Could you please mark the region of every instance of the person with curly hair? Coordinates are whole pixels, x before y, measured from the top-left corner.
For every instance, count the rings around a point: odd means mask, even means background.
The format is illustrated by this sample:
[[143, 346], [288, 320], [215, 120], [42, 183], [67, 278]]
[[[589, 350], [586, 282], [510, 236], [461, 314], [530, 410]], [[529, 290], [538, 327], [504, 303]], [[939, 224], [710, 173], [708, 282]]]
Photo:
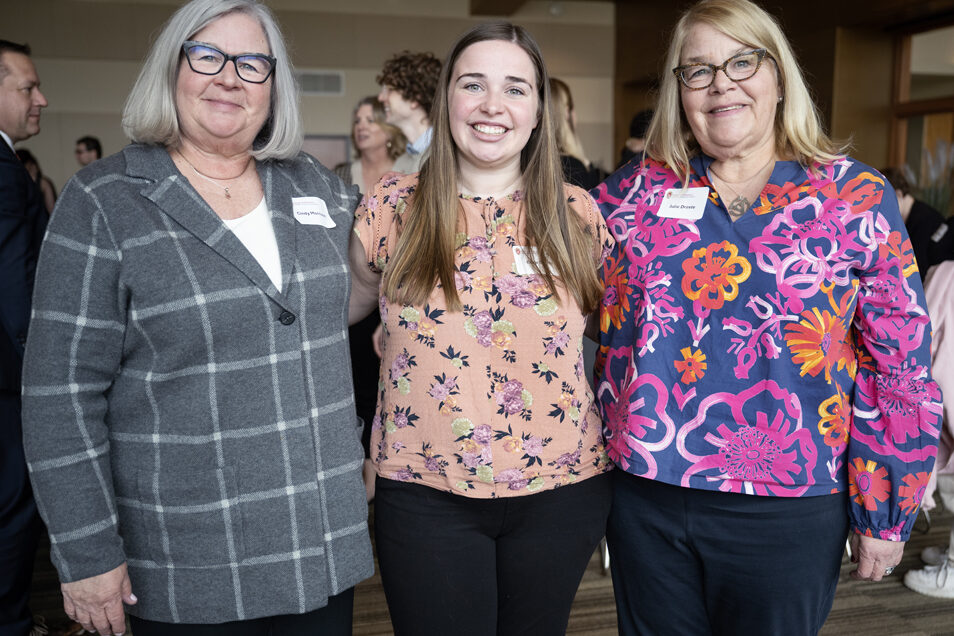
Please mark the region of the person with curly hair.
[[388, 123], [400, 129], [408, 140], [406, 155], [414, 164], [413, 172], [419, 169], [431, 141], [432, 129], [429, 115], [441, 69], [441, 62], [429, 52], [402, 51], [387, 60], [375, 81], [382, 87], [377, 97], [384, 107]]

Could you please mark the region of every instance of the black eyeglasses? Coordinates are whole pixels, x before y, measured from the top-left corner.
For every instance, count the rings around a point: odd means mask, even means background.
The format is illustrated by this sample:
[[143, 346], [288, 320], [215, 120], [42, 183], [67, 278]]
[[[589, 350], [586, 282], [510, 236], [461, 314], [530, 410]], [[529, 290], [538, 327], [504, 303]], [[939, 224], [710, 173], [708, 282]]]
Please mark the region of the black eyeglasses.
[[210, 44], [194, 41], [187, 41], [181, 46], [190, 67], [194, 72], [205, 75], [215, 75], [221, 72], [229, 60], [234, 63], [238, 77], [246, 82], [260, 84], [266, 82], [275, 68], [276, 61], [274, 57], [259, 53], [249, 53], [237, 55], [228, 55]]
[[672, 71], [685, 87], [691, 90], [699, 90], [707, 88], [713, 83], [717, 72], [721, 70], [730, 80], [737, 82], [746, 80], [755, 75], [768, 52], [764, 49], [757, 49], [737, 54], [727, 59], [719, 66], [706, 63], [697, 63], [684, 65], [676, 67]]

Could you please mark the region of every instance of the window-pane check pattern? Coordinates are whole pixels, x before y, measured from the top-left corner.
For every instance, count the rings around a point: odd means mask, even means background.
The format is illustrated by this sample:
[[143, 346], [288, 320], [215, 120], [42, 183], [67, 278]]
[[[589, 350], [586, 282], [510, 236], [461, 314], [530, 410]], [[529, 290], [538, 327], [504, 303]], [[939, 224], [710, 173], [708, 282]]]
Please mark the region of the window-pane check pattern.
[[[310, 611], [371, 574], [372, 564], [361, 473], [363, 455], [351, 388], [346, 330], [349, 277], [345, 266], [356, 195], [310, 158], [258, 164], [282, 260], [282, 292], [277, 289], [252, 256], [176, 170], [164, 149], [133, 145], [77, 174], [65, 189], [44, 241], [24, 370], [24, 437], [35, 494], [52, 538], [52, 558], [65, 582], [96, 575], [127, 561], [138, 604], [130, 611], [150, 620], [202, 623]], [[321, 197], [336, 227], [298, 224], [293, 216], [293, 197]]]

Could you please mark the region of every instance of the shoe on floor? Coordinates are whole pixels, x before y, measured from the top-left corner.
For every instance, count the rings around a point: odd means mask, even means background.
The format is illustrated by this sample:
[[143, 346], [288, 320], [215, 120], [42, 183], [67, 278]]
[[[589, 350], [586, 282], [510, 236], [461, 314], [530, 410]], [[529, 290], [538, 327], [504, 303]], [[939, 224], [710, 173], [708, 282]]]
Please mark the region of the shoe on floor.
[[33, 625], [29, 634], [29, 636], [46, 636], [49, 634], [49, 630], [46, 624], [45, 619], [41, 616], [33, 616]]
[[949, 548], [948, 546], [928, 546], [922, 550], [920, 557], [923, 563], [927, 565], [943, 565], [946, 560], [947, 561]]
[[947, 560], [941, 565], [928, 566], [922, 569], [909, 571], [905, 574], [904, 581], [905, 586], [920, 594], [938, 598], [947, 598], [954, 599], [954, 562]]

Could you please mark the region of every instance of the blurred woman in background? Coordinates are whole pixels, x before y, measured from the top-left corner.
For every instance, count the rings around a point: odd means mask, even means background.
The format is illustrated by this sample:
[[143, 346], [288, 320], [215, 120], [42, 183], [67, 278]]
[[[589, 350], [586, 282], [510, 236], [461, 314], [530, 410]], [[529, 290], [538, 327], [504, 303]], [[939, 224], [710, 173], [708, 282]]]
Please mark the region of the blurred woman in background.
[[550, 90], [553, 100], [555, 120], [555, 129], [565, 181], [588, 190], [596, 186], [605, 175], [598, 167], [594, 166], [584, 154], [582, 144], [576, 132], [576, 116], [571, 92], [568, 85], [560, 79], [550, 77]]
[[350, 163], [338, 165], [335, 169], [335, 173], [348, 184], [356, 184], [362, 194], [368, 192], [381, 177], [390, 172], [407, 173], [413, 171], [413, 166], [404, 156], [407, 140], [398, 128], [386, 123], [383, 107], [376, 97], [368, 96], [359, 101], [354, 113], [352, 127], [351, 140], [356, 153], [356, 160]]

